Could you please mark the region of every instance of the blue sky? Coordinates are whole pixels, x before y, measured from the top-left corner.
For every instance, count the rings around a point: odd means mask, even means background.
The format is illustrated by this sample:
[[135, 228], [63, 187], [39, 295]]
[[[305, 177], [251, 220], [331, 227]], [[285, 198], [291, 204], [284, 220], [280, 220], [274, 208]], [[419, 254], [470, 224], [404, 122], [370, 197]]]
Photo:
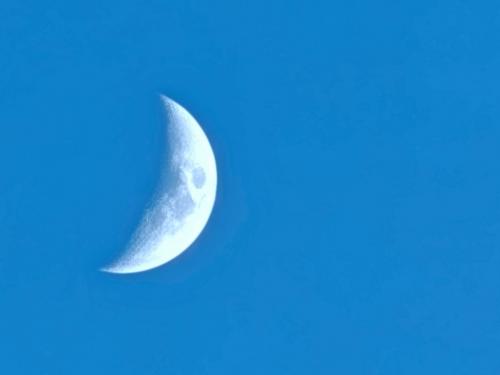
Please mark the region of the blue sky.
[[[0, 372], [8, 374], [418, 374], [497, 374], [500, 370], [499, 343], [500, 278], [499, 149], [499, 16], [495, 2], [449, 1], [436, 2], [299, 1], [174, 1], [42, 2], [5, 0], [0, 5], [0, 338]], [[211, 140], [219, 167], [219, 191], [212, 217], [203, 234], [187, 252], [162, 268], [127, 277], [102, 274], [96, 270], [123, 250], [155, 188], [161, 173], [165, 122], [158, 93], [172, 97], [186, 107], [200, 121]]]

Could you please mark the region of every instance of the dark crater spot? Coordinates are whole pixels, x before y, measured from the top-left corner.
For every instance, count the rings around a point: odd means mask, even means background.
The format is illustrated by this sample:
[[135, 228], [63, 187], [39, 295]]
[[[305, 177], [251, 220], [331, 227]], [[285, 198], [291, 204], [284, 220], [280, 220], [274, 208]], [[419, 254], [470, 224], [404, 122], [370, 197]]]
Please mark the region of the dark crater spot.
[[206, 180], [206, 176], [204, 171], [203, 168], [199, 167], [197, 167], [193, 170], [192, 175], [192, 180], [195, 187], [199, 189], [204, 185]]

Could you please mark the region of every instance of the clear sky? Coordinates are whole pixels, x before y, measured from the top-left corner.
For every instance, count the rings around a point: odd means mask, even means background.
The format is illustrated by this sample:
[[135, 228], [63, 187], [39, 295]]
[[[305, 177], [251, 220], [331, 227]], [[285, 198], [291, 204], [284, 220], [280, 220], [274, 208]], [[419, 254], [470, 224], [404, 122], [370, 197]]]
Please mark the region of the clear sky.
[[[499, 14], [497, 2], [455, 1], [194, 1], [190, 0], [32, 1], [3, 0], [0, 5], [0, 374], [346, 374], [375, 375], [444, 374], [500, 374], [500, 203]], [[219, 190], [213, 214], [203, 234], [187, 252], [162, 268], [131, 276], [108, 275], [96, 271], [123, 250], [159, 180], [165, 148], [165, 119], [158, 94], [162, 93], [184, 105], [201, 122], [213, 145], [219, 168]]]

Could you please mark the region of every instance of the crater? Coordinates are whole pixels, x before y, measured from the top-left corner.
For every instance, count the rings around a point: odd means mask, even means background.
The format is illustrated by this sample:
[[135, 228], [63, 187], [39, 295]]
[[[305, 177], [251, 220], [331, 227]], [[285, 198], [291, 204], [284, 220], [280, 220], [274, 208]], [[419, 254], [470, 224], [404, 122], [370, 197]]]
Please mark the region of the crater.
[[204, 171], [202, 167], [197, 167], [193, 169], [192, 174], [192, 181], [195, 187], [198, 189], [202, 188], [206, 181], [206, 176]]

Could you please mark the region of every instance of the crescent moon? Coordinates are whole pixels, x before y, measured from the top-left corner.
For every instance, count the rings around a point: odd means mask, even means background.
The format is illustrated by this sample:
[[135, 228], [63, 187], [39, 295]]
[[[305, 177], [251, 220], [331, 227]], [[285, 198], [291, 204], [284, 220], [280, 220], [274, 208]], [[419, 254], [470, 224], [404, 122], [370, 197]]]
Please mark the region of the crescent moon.
[[124, 253], [115, 261], [101, 270], [108, 273], [126, 274], [146, 271], [160, 266], [172, 260], [188, 249], [201, 233], [209, 220], [215, 202], [217, 186], [217, 174], [215, 157], [208, 139], [202, 128], [186, 109], [168, 97], [161, 95], [167, 116], [167, 132], [169, 149], [165, 171], [153, 204], [146, 211], [139, 226]]

